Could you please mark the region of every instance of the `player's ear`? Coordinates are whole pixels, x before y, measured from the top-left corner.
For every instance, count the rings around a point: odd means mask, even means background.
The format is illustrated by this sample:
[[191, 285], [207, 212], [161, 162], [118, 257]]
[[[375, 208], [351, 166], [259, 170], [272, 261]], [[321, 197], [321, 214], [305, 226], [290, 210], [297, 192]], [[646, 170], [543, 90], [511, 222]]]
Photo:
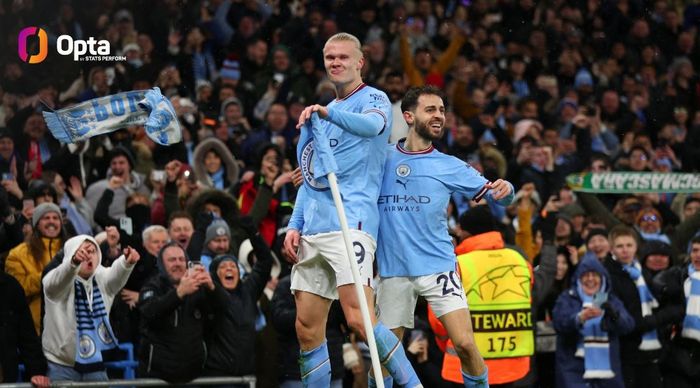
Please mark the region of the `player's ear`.
[[364, 65], [365, 59], [363, 54], [361, 54], [358, 63], [358, 69], [356, 70], [360, 70], [362, 69]]
[[412, 112], [408, 111], [404, 111], [403, 114], [404, 119], [408, 125], [412, 125], [414, 120], [414, 116]]

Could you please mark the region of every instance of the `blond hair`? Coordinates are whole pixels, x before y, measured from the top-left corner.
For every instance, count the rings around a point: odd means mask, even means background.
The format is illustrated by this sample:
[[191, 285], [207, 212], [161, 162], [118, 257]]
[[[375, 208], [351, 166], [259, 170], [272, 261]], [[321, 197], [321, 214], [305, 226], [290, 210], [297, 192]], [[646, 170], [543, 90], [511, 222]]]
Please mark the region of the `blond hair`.
[[353, 43], [353, 44], [360, 54], [361, 57], [363, 55], [360, 42], [358, 38], [351, 34], [343, 32], [341, 32], [329, 37], [324, 46], [324, 50], [327, 45], [331, 42], [338, 41], [344, 41]]

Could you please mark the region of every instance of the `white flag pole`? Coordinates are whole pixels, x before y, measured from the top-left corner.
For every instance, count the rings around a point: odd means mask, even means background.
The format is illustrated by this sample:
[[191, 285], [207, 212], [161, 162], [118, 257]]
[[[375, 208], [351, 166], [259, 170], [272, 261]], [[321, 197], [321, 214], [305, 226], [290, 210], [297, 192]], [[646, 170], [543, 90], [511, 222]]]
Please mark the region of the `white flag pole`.
[[369, 347], [373, 370], [376, 383], [378, 388], [384, 388], [382, 373], [371, 320], [368, 306], [360, 276], [358, 265], [354, 258], [355, 254], [350, 236], [343, 204], [341, 198], [336, 175], [333, 171], [327, 175], [340, 223], [343, 238], [353, 276], [355, 288], [359, 302], [365, 330], [367, 343]]

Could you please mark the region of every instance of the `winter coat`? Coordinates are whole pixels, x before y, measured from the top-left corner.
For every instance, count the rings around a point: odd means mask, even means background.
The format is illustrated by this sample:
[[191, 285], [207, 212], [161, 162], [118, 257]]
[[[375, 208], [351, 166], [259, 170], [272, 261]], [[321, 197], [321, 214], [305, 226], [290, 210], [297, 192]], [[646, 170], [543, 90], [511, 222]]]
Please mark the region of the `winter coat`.
[[41, 333], [41, 275], [44, 268], [49, 262], [53, 256], [61, 247], [61, 239], [55, 239], [41, 238], [44, 245], [44, 253], [37, 264], [31, 253], [29, 246], [26, 242], [22, 243], [10, 251], [5, 262], [5, 272], [14, 277], [20, 284], [24, 290], [37, 334]]
[[624, 387], [620, 357], [620, 336], [631, 332], [634, 328], [634, 321], [621, 301], [613, 294], [609, 294], [609, 300], [603, 305], [604, 315], [601, 325], [608, 335], [610, 350], [610, 365], [616, 377], [609, 379], [583, 380], [584, 369], [584, 358], [575, 356], [577, 345], [582, 339], [579, 331], [581, 327], [578, 316], [583, 304], [577, 292], [576, 285], [578, 279], [586, 272], [593, 271], [599, 273], [604, 280], [604, 287], [601, 291], [610, 292], [611, 279], [604, 267], [596, 260], [590, 259], [581, 262], [578, 266], [572, 279], [573, 286], [561, 294], [557, 300], [553, 311], [554, 327], [557, 332], [556, 361], [556, 386], [561, 388], [588, 387], [592, 381], [596, 381], [598, 387]]
[[0, 303], [0, 365], [4, 374], [0, 382], [9, 383], [17, 382], [18, 365], [21, 357], [26, 369], [25, 376], [46, 375], [47, 364], [41, 348], [41, 342], [33, 328], [32, 318], [22, 288], [15, 278], [4, 273], [0, 273], [0, 293], [3, 297], [3, 303]]
[[158, 378], [174, 383], [186, 382], [200, 376], [207, 357], [207, 350], [204, 340], [204, 325], [208, 315], [215, 306], [214, 292], [209, 291], [201, 288], [197, 291], [180, 299], [177, 295], [175, 287], [159, 261], [159, 274], [151, 278], [141, 290], [138, 307], [141, 314], [141, 341], [138, 358], [140, 376]]
[[[651, 330], [657, 330], [659, 341], [663, 344], [669, 340], [662, 334], [668, 330], [660, 330], [678, 319], [678, 313], [682, 314], [683, 308], [676, 304], [662, 304], [654, 310], [652, 316], [642, 317], [640, 296], [635, 283], [623, 269], [622, 264], [612, 258], [610, 253], [603, 262], [610, 276], [612, 293], [624, 303], [626, 309], [635, 321], [634, 331], [620, 337], [622, 360], [624, 364], [640, 365], [657, 362], [661, 354], [661, 350], [645, 351], [638, 349], [644, 333]], [[642, 272], [647, 286], [658, 302], [659, 298], [654, 292], [653, 281], [649, 271], [642, 265]]]
[[[92, 286], [94, 279], [101, 293], [106, 310], [110, 310], [115, 297], [123, 287], [133, 269], [133, 265], [127, 263], [123, 255], [113, 262], [112, 266], [108, 268], [101, 265], [102, 259], [101, 251], [97, 249], [98, 261], [97, 268], [91, 277], [83, 280], [78, 274], [81, 265], [73, 265], [72, 259], [82, 243], [87, 240], [99, 246], [92, 236], [85, 235], [79, 235], [68, 240], [64, 247], [65, 254], [60, 265], [46, 274], [42, 280], [45, 303], [45, 311], [43, 322], [42, 344], [47, 360], [62, 365], [72, 367], [75, 363], [77, 325], [75, 307], [75, 292], [74, 281], [78, 280], [83, 283], [87, 294], [91, 294], [94, 290]], [[89, 296], [88, 301], [93, 300]]]
[[224, 187], [223, 189], [227, 191], [237, 183], [239, 178], [239, 167], [234, 156], [231, 153], [223, 142], [216, 138], [211, 137], [201, 141], [194, 150], [193, 159], [193, 167], [196, 178], [204, 186], [210, 188], [215, 188], [214, 183], [205, 168], [204, 160], [207, 153], [212, 150], [218, 155], [221, 160], [225, 172], [224, 177]]
[[[228, 290], [217, 286], [216, 296], [222, 308], [217, 310], [212, 323], [212, 327], [207, 338], [207, 346], [209, 354], [205, 367], [205, 374], [211, 376], [239, 376], [255, 374], [255, 353], [256, 331], [255, 325], [258, 312], [257, 301], [262, 295], [269, 278], [273, 260], [269, 249], [258, 235], [250, 238], [258, 260], [249, 274], [239, 282], [234, 290]], [[212, 261], [209, 271], [215, 283], [221, 284], [217, 274], [217, 269], [222, 262], [220, 258]], [[239, 277], [241, 265], [237, 263], [239, 267]]]

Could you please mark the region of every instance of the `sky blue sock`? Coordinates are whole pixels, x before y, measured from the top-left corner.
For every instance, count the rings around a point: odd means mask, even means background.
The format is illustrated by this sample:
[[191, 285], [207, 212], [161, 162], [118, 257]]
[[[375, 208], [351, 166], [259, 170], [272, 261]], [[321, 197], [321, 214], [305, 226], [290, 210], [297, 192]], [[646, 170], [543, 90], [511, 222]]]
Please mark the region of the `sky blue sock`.
[[331, 370], [327, 342], [325, 340], [320, 346], [310, 351], [300, 351], [299, 362], [303, 387], [318, 388], [326, 388], [330, 386], [331, 378]]
[[464, 386], [467, 388], [489, 388], [488, 379], [488, 368], [486, 367], [484, 371], [481, 375], [477, 376], [473, 376], [468, 374], [462, 370], [462, 374], [464, 382]]
[[412, 366], [406, 356], [404, 349], [399, 340], [392, 332], [381, 323], [377, 323], [373, 330], [374, 332], [378, 352], [381, 363], [389, 372], [397, 385], [412, 388], [418, 386], [422, 386]]
[[[390, 375], [385, 377], [384, 378], [384, 387], [387, 388], [392, 388], [393, 384], [393, 379]], [[373, 376], [368, 374], [368, 388], [375, 388], [377, 387], [376, 382]]]

